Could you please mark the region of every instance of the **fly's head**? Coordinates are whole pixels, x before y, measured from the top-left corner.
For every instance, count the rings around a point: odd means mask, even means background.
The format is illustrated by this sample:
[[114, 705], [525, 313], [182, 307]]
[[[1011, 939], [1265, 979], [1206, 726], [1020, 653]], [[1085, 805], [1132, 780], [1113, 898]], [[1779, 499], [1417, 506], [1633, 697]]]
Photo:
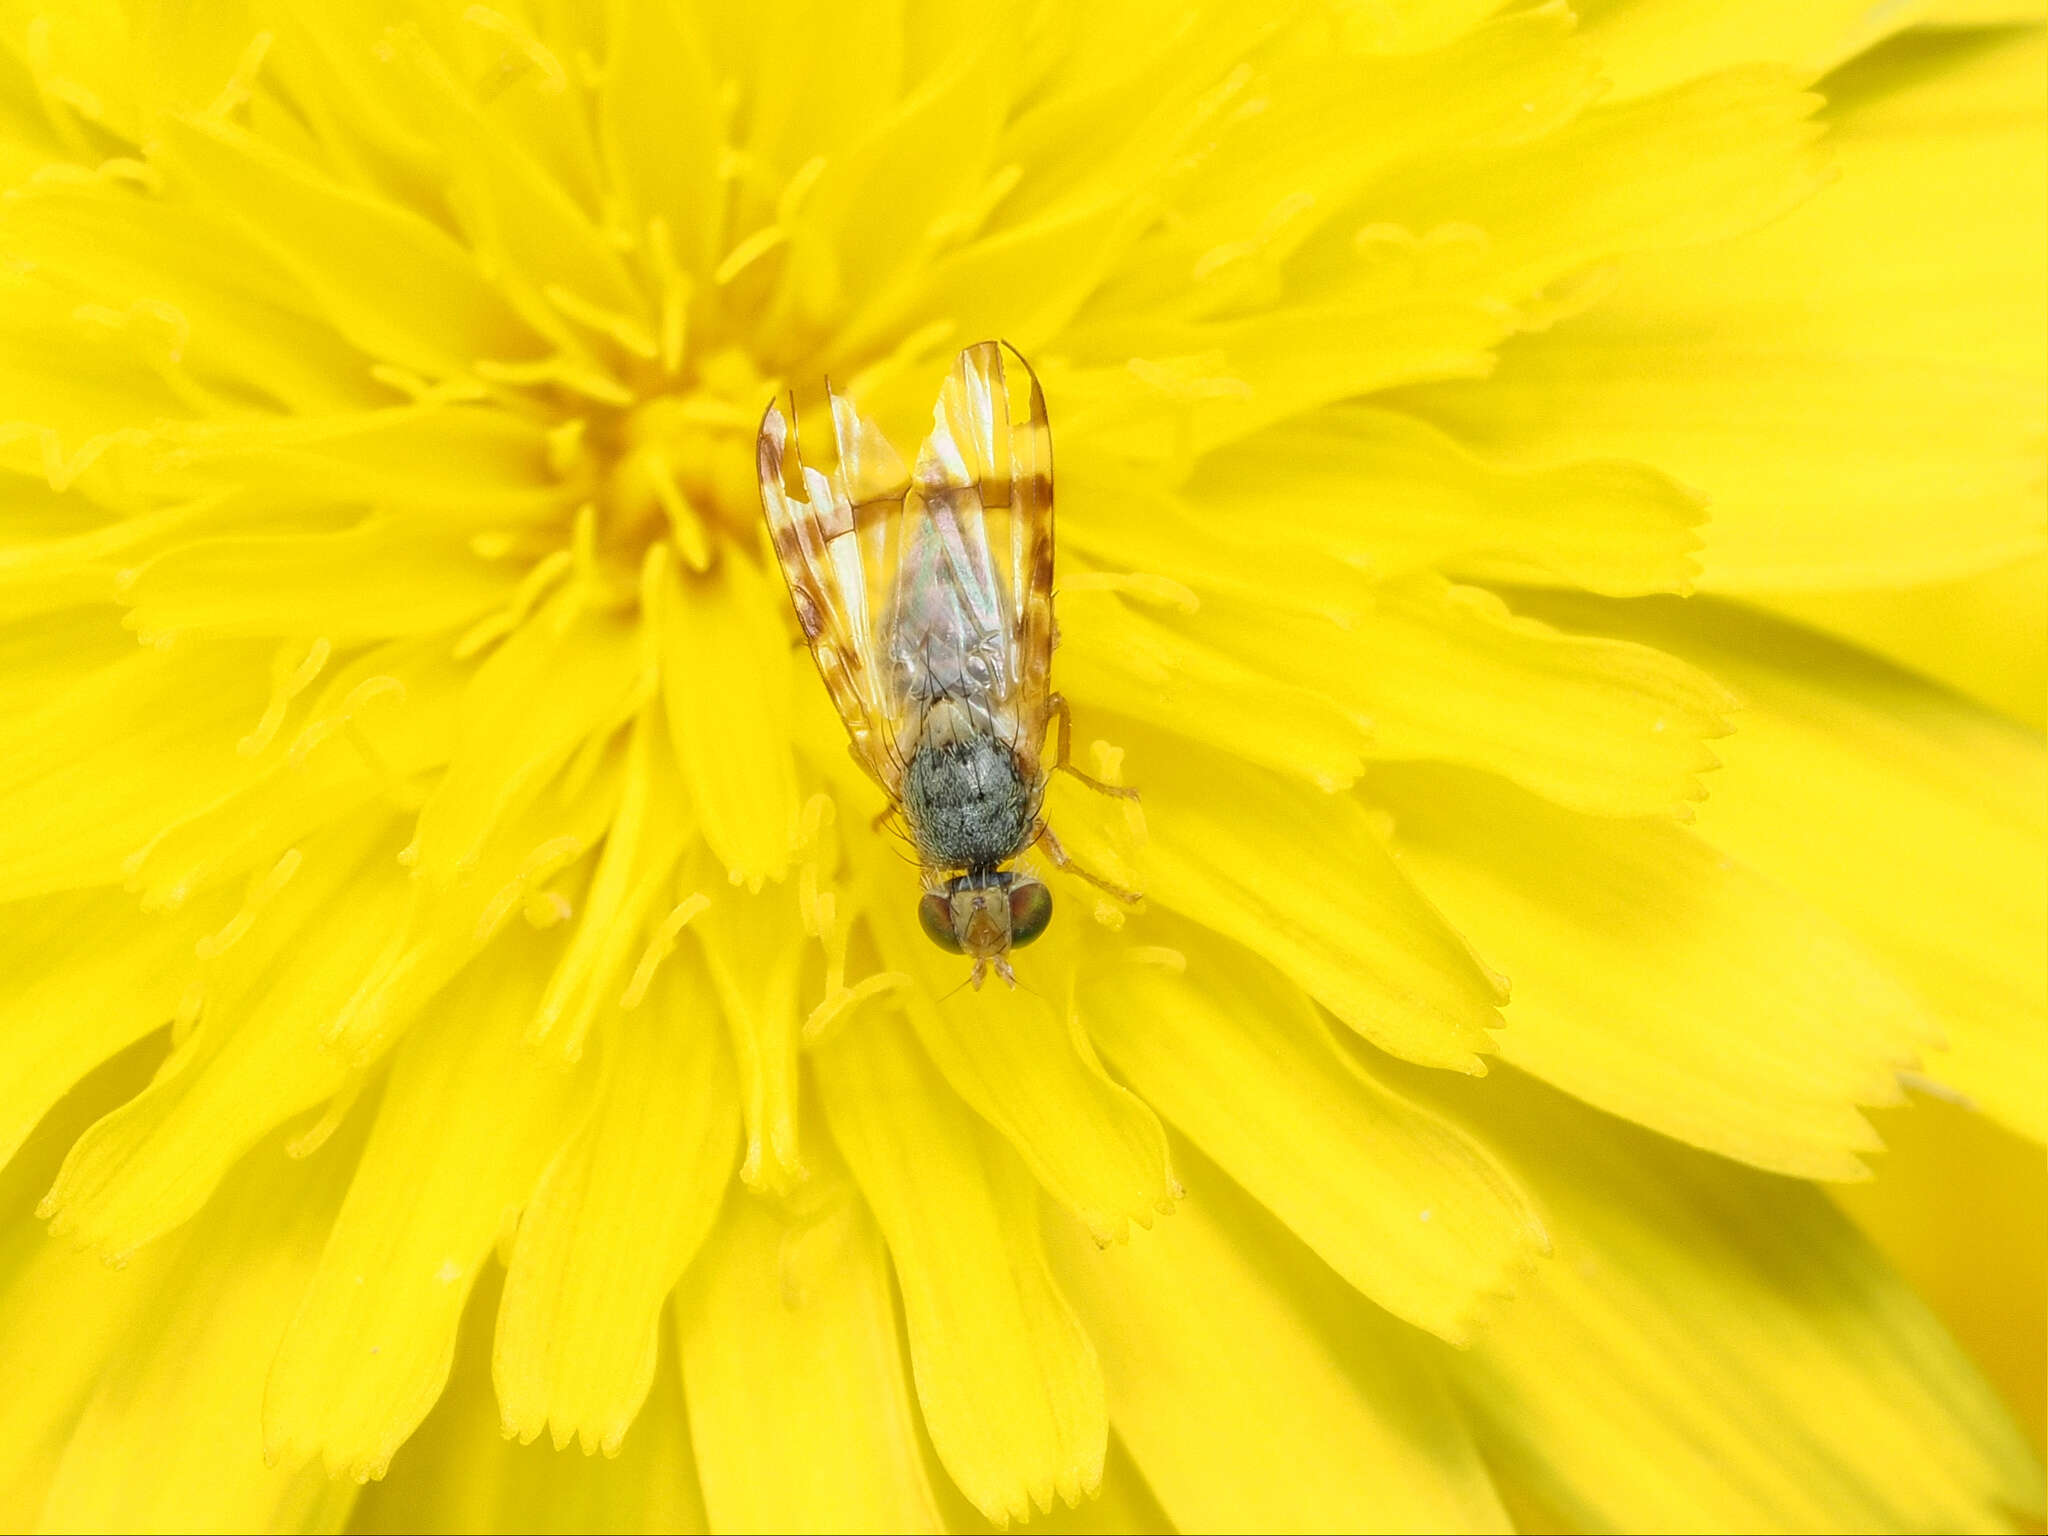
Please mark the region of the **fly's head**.
[[1014, 988], [1016, 980], [1007, 958], [1009, 950], [1031, 944], [1047, 929], [1052, 913], [1051, 889], [1030, 874], [995, 870], [952, 876], [938, 889], [929, 891], [920, 900], [919, 919], [924, 932], [939, 948], [969, 956], [974, 962], [969, 984], [978, 990], [989, 969]]

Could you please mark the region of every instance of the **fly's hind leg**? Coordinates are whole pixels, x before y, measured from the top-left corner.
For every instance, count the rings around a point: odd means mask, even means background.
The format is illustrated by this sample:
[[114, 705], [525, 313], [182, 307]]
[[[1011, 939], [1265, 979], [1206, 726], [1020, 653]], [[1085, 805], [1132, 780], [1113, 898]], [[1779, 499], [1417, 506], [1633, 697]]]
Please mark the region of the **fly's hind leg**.
[[[1055, 771], [1065, 771], [1102, 794], [1121, 799], [1137, 800], [1141, 797], [1135, 788], [1109, 784], [1088, 774], [1073, 764], [1071, 758], [1071, 710], [1063, 695], [1054, 692], [1048, 699], [1048, 708], [1056, 723], [1056, 749], [1053, 767]], [[1103, 887], [1116, 894], [1116, 887]]]
[[1034, 842], [1043, 846], [1049, 859], [1059, 869], [1087, 881], [1127, 906], [1137, 906], [1142, 900], [1142, 894], [1116, 885], [1094, 874], [1073, 861], [1047, 823], [1039, 822]]

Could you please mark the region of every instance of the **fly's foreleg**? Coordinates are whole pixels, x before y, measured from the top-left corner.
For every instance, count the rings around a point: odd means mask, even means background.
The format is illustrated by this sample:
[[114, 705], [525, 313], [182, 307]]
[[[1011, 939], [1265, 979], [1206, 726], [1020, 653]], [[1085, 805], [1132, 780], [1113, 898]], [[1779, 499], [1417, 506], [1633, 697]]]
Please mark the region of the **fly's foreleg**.
[[1142, 901], [1142, 894], [1116, 885], [1094, 874], [1073, 861], [1047, 823], [1039, 822], [1034, 841], [1043, 846], [1048, 857], [1058, 869], [1087, 881], [1125, 905], [1134, 906]]
[[[1073, 764], [1071, 757], [1072, 741], [1071, 710], [1063, 695], [1054, 692], [1048, 700], [1048, 706], [1054, 720], [1056, 745], [1053, 770], [1067, 772], [1098, 792], [1115, 798], [1139, 800], [1139, 792], [1134, 788], [1109, 784], [1088, 774]], [[1115, 887], [1104, 887], [1114, 892]]]

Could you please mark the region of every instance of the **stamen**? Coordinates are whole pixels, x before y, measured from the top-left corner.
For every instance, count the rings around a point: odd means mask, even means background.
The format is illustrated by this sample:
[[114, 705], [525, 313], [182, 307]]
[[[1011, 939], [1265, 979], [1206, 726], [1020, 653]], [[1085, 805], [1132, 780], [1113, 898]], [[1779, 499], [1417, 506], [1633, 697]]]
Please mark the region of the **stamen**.
[[663, 370], [670, 375], [680, 372], [685, 354], [687, 315], [692, 286], [689, 278], [676, 261], [671, 230], [665, 219], [658, 215], [649, 220], [648, 246], [656, 283], [659, 309], [659, 357]]
[[566, 921], [574, 915], [574, 906], [567, 896], [558, 891], [548, 890], [534, 893], [526, 901], [522, 912], [531, 927], [543, 931]]
[[652, 935], [620, 1000], [619, 1006], [624, 1010], [636, 1009], [645, 998], [658, 967], [673, 951], [681, 933], [694, 918], [710, 906], [710, 897], [700, 892], [693, 894], [674, 907]]
[[894, 971], [873, 973], [851, 989], [842, 987], [829, 993], [808, 1015], [802, 1027], [801, 1039], [807, 1047], [826, 1039], [837, 1024], [847, 1018], [862, 1003], [869, 999], [912, 985], [912, 979], [905, 973]]
[[102, 125], [105, 117], [104, 104], [97, 95], [78, 82], [57, 73], [48, 16], [38, 15], [29, 18], [24, 37], [26, 60], [47, 119], [61, 141], [80, 160], [89, 163], [96, 158], [95, 146], [82, 124]]
[[713, 282], [719, 286], [727, 286], [752, 264], [788, 240], [790, 232], [780, 224], [769, 224], [749, 235], [730, 251], [713, 274]]
[[710, 570], [713, 553], [706, 523], [682, 492], [667, 458], [659, 449], [650, 447], [642, 450], [640, 457], [655, 497], [670, 525], [674, 544], [681, 559], [691, 570], [701, 573]]
[[524, 903], [534, 888], [579, 858], [586, 848], [583, 840], [573, 835], [566, 834], [545, 841], [531, 850], [517, 872], [492, 898], [478, 918], [472, 935], [475, 942], [481, 944], [488, 940], [516, 907]]
[[544, 435], [546, 460], [552, 473], [559, 477], [567, 474], [585, 459], [588, 418], [578, 415], [569, 418], [549, 429]]
[[288, 884], [303, 862], [302, 852], [295, 848], [286, 851], [267, 872], [253, 880], [242, 907], [219, 932], [201, 938], [195, 945], [195, 956], [203, 961], [217, 958], [248, 932], [265, 906]]
[[776, 223], [785, 228], [793, 227], [797, 217], [828, 165], [827, 157], [814, 155], [795, 171], [786, 182], [776, 201]]
[[544, 595], [555, 583], [574, 569], [576, 559], [569, 549], [556, 549], [541, 559], [520, 583], [505, 607], [479, 621], [458, 638], [452, 653], [455, 660], [468, 660], [494, 641], [523, 624]]
[[491, 392], [477, 380], [461, 376], [435, 381], [397, 365], [381, 362], [370, 366], [368, 373], [372, 380], [405, 395], [412, 404], [423, 405], [469, 403], [489, 398]]
[[255, 82], [274, 39], [273, 32], [265, 30], [257, 33], [244, 48], [229, 78], [215, 98], [200, 114], [202, 118], [222, 123], [252, 98]]
[[549, 284], [541, 291], [548, 302], [565, 316], [615, 341], [634, 356], [650, 360], [658, 356], [658, 347], [654, 339], [638, 321], [587, 299], [559, 284]]
[[619, 381], [587, 364], [571, 358], [557, 356], [526, 362], [480, 359], [473, 365], [477, 375], [486, 380], [526, 387], [555, 385], [611, 406], [624, 407], [634, 403], [636, 395]]
[[257, 756], [268, 747], [281, 727], [292, 701], [317, 678], [332, 655], [332, 644], [323, 637], [314, 640], [303, 658], [293, 663], [291, 647], [280, 649], [273, 658], [271, 693], [264, 713], [253, 731], [237, 742], [237, 753], [243, 756]]
[[358, 1073], [341, 1090], [329, 1098], [320, 1115], [308, 1128], [287, 1138], [283, 1149], [287, 1157], [296, 1160], [305, 1158], [318, 1151], [344, 1122], [349, 1112], [359, 1100], [368, 1076]]
[[[570, 84], [569, 74], [557, 55], [516, 20], [493, 8], [474, 3], [463, 12], [464, 20], [504, 39], [520, 55], [522, 60], [541, 75], [541, 89], [550, 94], [562, 94]], [[508, 59], [501, 62], [501, 88], [522, 72]]]

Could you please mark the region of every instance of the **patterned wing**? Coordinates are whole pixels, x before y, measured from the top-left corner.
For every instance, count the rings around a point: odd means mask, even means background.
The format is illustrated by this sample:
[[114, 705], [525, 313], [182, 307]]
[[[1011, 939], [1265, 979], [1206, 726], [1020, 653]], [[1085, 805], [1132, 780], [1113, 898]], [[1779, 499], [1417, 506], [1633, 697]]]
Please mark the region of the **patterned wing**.
[[[891, 796], [899, 796], [904, 763], [938, 698], [960, 701], [1008, 740], [1034, 774], [1046, 725], [1053, 629], [1052, 463], [1043, 393], [1028, 365], [1014, 350], [991, 340], [962, 351], [943, 386], [913, 475], [881, 434], [843, 395], [830, 394], [838, 462], [829, 476], [805, 464], [792, 424], [771, 404], [756, 442], [760, 489], [772, 539], [805, 638], [860, 758]], [[785, 475], [794, 467], [804, 494], [792, 495]]]
[[1045, 730], [1052, 644], [1053, 500], [1050, 436], [1042, 390], [1024, 358], [1005, 345], [989, 340], [961, 352], [935, 404], [933, 430], [920, 451], [906, 503], [902, 547], [895, 557], [896, 583], [885, 601], [882, 640], [895, 678], [921, 667], [925, 688], [939, 687], [978, 702], [1034, 773]]
[[[805, 464], [791, 424], [774, 403], [766, 410], [757, 439], [757, 466], [761, 496], [774, 547], [802, 631], [829, 694], [848, 731], [855, 755], [893, 798], [899, 795], [902, 766], [896, 747], [897, 735], [877, 670], [871, 593], [876, 574], [867, 568], [886, 558], [887, 525], [899, 522], [908, 482], [900, 461], [881, 434], [835, 394], [833, 404], [840, 462], [830, 477]], [[805, 489], [802, 498], [791, 495], [785, 472], [793, 464]]]

